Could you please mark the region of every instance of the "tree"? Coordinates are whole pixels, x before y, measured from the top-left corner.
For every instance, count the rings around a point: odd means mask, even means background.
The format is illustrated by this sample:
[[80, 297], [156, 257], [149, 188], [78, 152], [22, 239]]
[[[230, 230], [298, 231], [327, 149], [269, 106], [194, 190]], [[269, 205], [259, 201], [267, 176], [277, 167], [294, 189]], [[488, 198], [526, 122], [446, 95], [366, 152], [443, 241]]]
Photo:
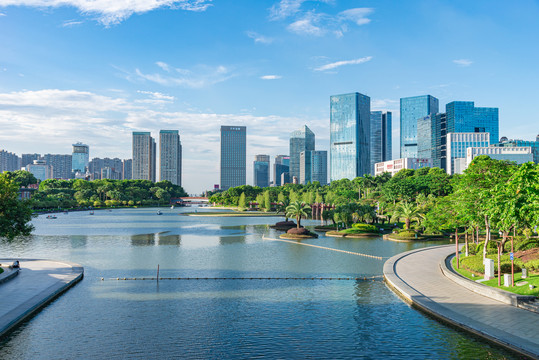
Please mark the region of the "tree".
[[10, 239], [20, 235], [29, 235], [33, 229], [33, 226], [29, 223], [32, 217], [32, 211], [28, 202], [18, 200], [18, 193], [19, 187], [15, 181], [9, 179], [7, 175], [3, 174], [0, 174], [0, 237], [6, 237]]
[[241, 210], [244, 210], [246, 207], [246, 197], [244, 192], [242, 192], [239, 198], [238, 204], [238, 208]]
[[26, 187], [31, 184], [36, 184], [39, 182], [38, 181], [33, 174], [27, 171], [23, 170], [15, 170], [17, 171], [9, 172], [4, 172], [8, 178], [15, 181], [20, 187]]
[[286, 216], [289, 217], [295, 217], [297, 222], [297, 227], [299, 230], [300, 226], [300, 221], [302, 216], [303, 216], [307, 217], [311, 210], [310, 206], [302, 203], [298, 201], [296, 201], [287, 206], [286, 211]]
[[418, 206], [413, 203], [410, 203], [406, 201], [402, 201], [396, 206], [394, 211], [392, 220], [397, 219], [404, 218], [405, 224], [405, 229], [409, 231], [410, 227], [411, 221], [415, 220], [419, 220], [419, 216], [421, 212]]
[[264, 193], [264, 210], [267, 212], [271, 210], [271, 205], [270, 194], [269, 190], [266, 190]]

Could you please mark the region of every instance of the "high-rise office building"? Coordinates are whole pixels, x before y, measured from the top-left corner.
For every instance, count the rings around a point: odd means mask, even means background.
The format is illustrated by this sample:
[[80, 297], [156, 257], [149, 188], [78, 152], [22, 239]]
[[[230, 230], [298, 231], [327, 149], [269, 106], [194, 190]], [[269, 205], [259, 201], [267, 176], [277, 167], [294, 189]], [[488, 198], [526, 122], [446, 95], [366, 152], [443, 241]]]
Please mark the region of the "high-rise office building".
[[167, 180], [176, 185], [182, 186], [182, 147], [178, 130], [160, 130], [160, 181]]
[[22, 154], [21, 157], [21, 167], [27, 168], [26, 167], [27, 165], [32, 164], [34, 160], [41, 160], [42, 158], [40, 154], [35, 153], [33, 154]]
[[133, 156], [132, 167], [132, 179], [136, 179], [147, 180], [155, 182], [156, 178], [156, 145], [154, 140], [151, 136], [151, 132], [133, 132], [132, 152]]
[[270, 179], [270, 155], [255, 155], [255, 159], [253, 164], [254, 176], [254, 185], [262, 188], [269, 187]]
[[449, 175], [456, 174], [461, 174], [466, 168], [466, 164], [467, 148], [472, 147], [488, 147], [490, 143], [490, 133], [481, 133], [477, 132], [465, 133], [449, 133], [447, 135], [447, 147], [446, 170]]
[[232, 187], [240, 186], [246, 184], [246, 126], [221, 126], [221, 144], [220, 167], [220, 186], [222, 190], [226, 190]]
[[345, 178], [352, 179], [370, 173], [370, 97], [356, 92], [348, 94], [330, 96], [330, 181], [339, 180]]
[[122, 162], [122, 179], [127, 180], [131, 180], [132, 178], [132, 159], [124, 159]]
[[499, 141], [499, 121], [498, 108], [476, 107], [474, 106], [474, 102], [468, 101], [454, 101], [446, 105], [447, 126], [447, 133], [490, 133], [490, 144], [497, 144]]
[[290, 173], [289, 172], [290, 157], [286, 155], [277, 155], [276, 157], [275, 155], [274, 170], [274, 186], [279, 186], [283, 185], [281, 181], [282, 174], [286, 172], [286, 173]]
[[410, 97], [400, 99], [400, 158], [418, 158], [417, 140], [418, 138], [417, 121], [431, 114], [435, 114], [439, 112], [439, 104], [438, 99], [430, 95], [424, 95], [420, 96]]
[[315, 135], [305, 124], [303, 127], [295, 131], [290, 134], [289, 153], [290, 160], [289, 169], [290, 178], [297, 177], [299, 180], [300, 170], [300, 154], [302, 151], [315, 150]]
[[374, 164], [380, 162], [386, 161], [391, 159], [392, 146], [391, 145], [392, 138], [391, 133], [392, 112], [371, 111], [370, 121], [371, 119], [370, 130], [370, 154], [371, 158], [370, 165], [371, 175], [374, 175]]
[[52, 166], [52, 173], [51, 177], [57, 179], [72, 179], [72, 163], [73, 165], [72, 155], [56, 154], [46, 154], [42, 157], [46, 162], [46, 164]]
[[307, 151], [301, 152], [300, 157], [300, 173], [299, 184], [306, 184], [311, 183], [316, 181], [320, 183], [320, 185], [327, 185], [327, 151], [316, 151]]
[[419, 119], [418, 118], [417, 125], [417, 130], [418, 134], [417, 141], [417, 146], [418, 158], [435, 160], [434, 159], [436, 156], [436, 140], [438, 136], [436, 132], [436, 123], [435, 125], [436, 117], [435, 113]]
[[31, 173], [40, 181], [46, 180], [52, 178], [52, 168], [51, 166], [47, 164], [45, 160], [34, 160], [32, 164], [29, 164], [26, 166], [26, 170]]
[[4, 150], [0, 150], [0, 173], [4, 172], [5, 171], [13, 171], [20, 170], [21, 168], [21, 159], [14, 153], [8, 152]]
[[118, 175], [114, 174], [116, 173], [120, 174], [120, 178], [122, 178], [123, 167], [123, 163], [121, 159], [117, 158], [93, 158], [89, 164], [89, 172], [92, 179], [103, 179], [102, 174], [102, 169], [107, 168], [111, 169], [106, 172], [107, 176], [112, 176], [106, 178], [115, 179]]
[[76, 172], [83, 174], [87, 172], [89, 164], [89, 146], [79, 142], [72, 145], [72, 173], [78, 173]]

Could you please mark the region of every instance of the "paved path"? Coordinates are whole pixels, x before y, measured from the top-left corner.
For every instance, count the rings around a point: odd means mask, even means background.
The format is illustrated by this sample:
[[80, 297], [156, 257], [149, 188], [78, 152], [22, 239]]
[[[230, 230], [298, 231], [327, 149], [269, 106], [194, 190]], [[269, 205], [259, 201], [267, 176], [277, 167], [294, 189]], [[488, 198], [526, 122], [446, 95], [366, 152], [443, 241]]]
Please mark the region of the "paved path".
[[505, 304], [471, 291], [459, 285], [443, 275], [440, 269], [440, 263], [455, 250], [455, 245], [431, 247], [415, 250], [392, 257], [384, 265], [384, 276], [388, 284], [408, 301], [425, 311], [452, 324], [481, 336], [526, 355], [539, 359], [539, 314]]
[[[0, 336], [2, 336], [26, 318], [40, 309], [57, 296], [66, 290], [82, 278], [83, 274], [83, 269], [80, 265], [62, 261], [42, 260], [24, 260], [20, 259], [20, 269], [19, 275], [4, 283], [0, 284], [0, 297], [2, 300], [2, 306], [0, 306]], [[6, 263], [11, 261], [6, 259], [0, 259], [0, 263]]]

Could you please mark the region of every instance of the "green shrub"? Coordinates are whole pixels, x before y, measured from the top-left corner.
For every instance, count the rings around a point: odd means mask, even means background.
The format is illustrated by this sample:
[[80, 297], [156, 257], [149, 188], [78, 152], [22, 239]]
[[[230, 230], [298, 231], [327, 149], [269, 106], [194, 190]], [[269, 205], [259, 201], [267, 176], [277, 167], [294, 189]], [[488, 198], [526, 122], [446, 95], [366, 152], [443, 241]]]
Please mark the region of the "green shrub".
[[522, 251], [531, 249], [539, 247], [539, 240], [537, 239], [531, 239], [533, 240], [524, 241], [516, 245], [516, 251]]
[[539, 259], [534, 259], [536, 260], [532, 260], [525, 263], [523, 267], [524, 267], [532, 271], [539, 271]]
[[[482, 255], [481, 253], [476, 255], [465, 257], [461, 257], [460, 261], [460, 265], [473, 272], [484, 273], [484, 267]], [[500, 260], [501, 264], [501, 269], [502, 273], [511, 273], [511, 263], [510, 259], [509, 254], [502, 255]], [[517, 272], [521, 271], [522, 266], [522, 261], [519, 259], [514, 259], [514, 271]], [[497, 255], [491, 255], [487, 258], [494, 260], [495, 274], [498, 270]]]
[[411, 230], [402, 230], [398, 232], [399, 237], [403, 237], [414, 238], [418, 235], [417, 234], [415, 231]]
[[[487, 254], [497, 254], [497, 245], [494, 241], [490, 241], [487, 247]], [[484, 241], [483, 241], [476, 245], [475, 253], [478, 254], [482, 254], [484, 245]]]
[[375, 232], [379, 232], [378, 228], [374, 225], [361, 223], [356, 223], [352, 225], [352, 227], [353, 229], [358, 230], [362, 232], [368, 232], [370, 233]]

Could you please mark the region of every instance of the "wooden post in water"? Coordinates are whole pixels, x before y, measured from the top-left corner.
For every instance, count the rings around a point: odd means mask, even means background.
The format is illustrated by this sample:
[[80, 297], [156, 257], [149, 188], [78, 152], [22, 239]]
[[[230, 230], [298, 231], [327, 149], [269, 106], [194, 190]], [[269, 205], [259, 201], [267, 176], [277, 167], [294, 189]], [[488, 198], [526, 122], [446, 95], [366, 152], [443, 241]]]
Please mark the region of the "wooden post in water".
[[157, 279], [156, 277], [158, 283], [159, 281], [159, 265], [158, 263], [157, 272]]

